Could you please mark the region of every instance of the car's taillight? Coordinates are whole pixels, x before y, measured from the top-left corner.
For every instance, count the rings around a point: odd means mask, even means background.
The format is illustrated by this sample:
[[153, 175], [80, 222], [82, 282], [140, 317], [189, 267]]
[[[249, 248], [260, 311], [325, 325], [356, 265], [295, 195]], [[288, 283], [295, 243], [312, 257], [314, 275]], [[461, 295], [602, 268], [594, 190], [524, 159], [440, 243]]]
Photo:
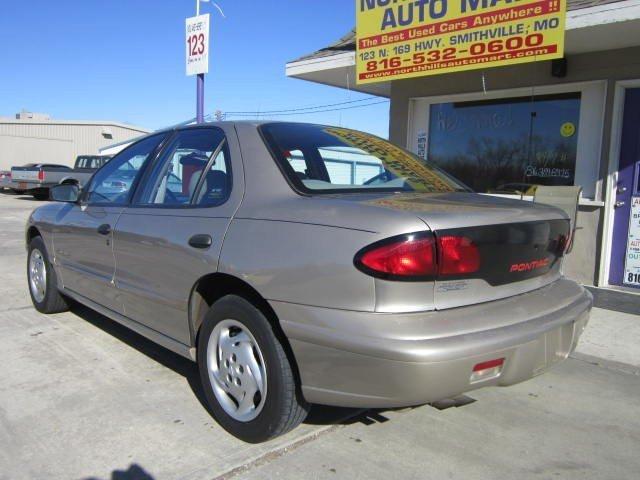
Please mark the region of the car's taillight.
[[558, 236], [556, 253], [558, 256], [562, 256], [570, 251], [572, 241], [572, 237], [571, 233], [567, 233], [567, 234]]
[[449, 236], [437, 237], [430, 233], [421, 232], [392, 238], [378, 242], [366, 247], [356, 254], [354, 261], [357, 268], [366, 273], [375, 277], [393, 280], [433, 280], [440, 276], [447, 277], [475, 273], [480, 267], [480, 254], [476, 245], [469, 238], [458, 236]]
[[44, 181], [45, 179], [45, 171], [43, 170], [39, 170], [38, 173], [38, 180], [40, 181]]
[[376, 277], [392, 279], [423, 279], [434, 277], [437, 272], [435, 240], [433, 236], [427, 232], [396, 237], [373, 244], [360, 251], [355, 257], [354, 262], [357, 268], [366, 273]]
[[442, 275], [462, 275], [472, 273], [478, 271], [480, 264], [480, 255], [477, 246], [468, 238], [461, 236], [444, 236], [438, 237], [439, 261], [439, 273]]

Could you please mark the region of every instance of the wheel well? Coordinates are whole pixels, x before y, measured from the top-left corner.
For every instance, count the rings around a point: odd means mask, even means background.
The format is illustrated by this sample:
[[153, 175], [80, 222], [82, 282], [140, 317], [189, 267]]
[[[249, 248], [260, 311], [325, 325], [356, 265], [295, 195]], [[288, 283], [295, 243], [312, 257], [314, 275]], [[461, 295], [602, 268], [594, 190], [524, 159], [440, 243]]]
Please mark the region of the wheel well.
[[32, 226], [27, 230], [26, 236], [26, 240], [27, 246], [31, 241], [32, 239], [39, 236], [41, 237], [41, 235], [39, 231], [36, 227]]
[[192, 347], [197, 348], [198, 338], [203, 320], [210, 307], [218, 300], [227, 295], [233, 294], [241, 297], [248, 301], [264, 315], [273, 327], [274, 333], [281, 343], [290, 363], [299, 388], [301, 384], [301, 378], [295, 356], [287, 338], [282, 329], [278, 318], [274, 310], [264, 297], [248, 283], [236, 277], [221, 273], [213, 273], [200, 278], [193, 288], [189, 305], [189, 317]]
[[213, 273], [200, 278], [193, 288], [189, 305], [189, 316], [192, 335], [192, 342], [193, 346], [197, 346], [197, 337], [204, 318], [210, 307], [218, 300], [226, 295], [232, 294], [242, 297], [251, 303], [263, 313], [271, 323], [279, 329], [280, 326], [275, 313], [269, 304], [251, 285], [236, 277], [221, 273]]

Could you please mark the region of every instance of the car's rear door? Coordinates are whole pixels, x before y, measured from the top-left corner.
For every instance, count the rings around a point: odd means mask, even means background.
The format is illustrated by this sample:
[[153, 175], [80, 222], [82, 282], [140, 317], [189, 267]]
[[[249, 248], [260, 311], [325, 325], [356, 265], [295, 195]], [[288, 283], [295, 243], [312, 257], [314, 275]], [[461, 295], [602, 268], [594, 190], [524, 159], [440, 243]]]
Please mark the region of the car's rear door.
[[191, 291], [197, 280], [205, 275], [216, 272], [223, 239], [232, 217], [241, 202], [244, 188], [242, 166], [236, 132], [232, 127], [222, 128], [207, 126], [178, 131], [140, 182], [132, 203], [122, 213], [115, 228], [114, 251], [116, 262], [115, 281], [122, 299], [126, 316], [184, 344], [189, 344], [188, 304]]
[[[62, 210], [53, 233], [55, 260], [60, 268], [64, 288], [120, 313], [122, 309], [114, 284], [115, 263], [112, 249], [113, 229], [119, 216], [129, 199], [135, 177], [141, 173], [147, 163], [157, 152], [167, 134], [158, 134], [139, 141], [121, 152], [108, 167], [99, 172], [83, 194], [82, 201], [78, 204], [69, 204]], [[130, 172], [132, 181], [127, 184], [113, 182], [125, 171]]]

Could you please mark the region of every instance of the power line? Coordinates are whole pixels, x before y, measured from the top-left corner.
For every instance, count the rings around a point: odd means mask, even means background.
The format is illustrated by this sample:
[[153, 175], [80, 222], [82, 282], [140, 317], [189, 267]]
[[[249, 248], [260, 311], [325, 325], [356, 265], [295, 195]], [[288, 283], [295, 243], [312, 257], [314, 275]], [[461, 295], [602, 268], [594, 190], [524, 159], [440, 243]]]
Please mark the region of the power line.
[[[338, 106], [351, 104], [368, 101], [372, 101], [375, 97], [370, 97], [362, 99], [349, 101], [330, 104], [296, 108], [292, 109], [276, 110], [266, 111], [256, 112], [258, 111], [244, 112], [241, 111], [237, 112], [225, 112], [226, 114], [231, 115], [246, 115], [281, 114], [292, 112], [299, 112], [308, 110], [323, 109], [330, 107], [334, 107]], [[384, 100], [385, 103], [390, 100]]]
[[259, 117], [267, 115], [270, 116], [280, 116], [303, 115], [322, 113], [330, 112], [347, 110], [366, 107], [386, 103], [388, 103], [388, 100], [383, 100], [370, 103], [345, 107], [310, 111], [291, 111], [287, 113], [282, 112], [280, 113], [258, 112], [247, 112], [239, 113], [225, 112], [225, 116], [232, 117]]

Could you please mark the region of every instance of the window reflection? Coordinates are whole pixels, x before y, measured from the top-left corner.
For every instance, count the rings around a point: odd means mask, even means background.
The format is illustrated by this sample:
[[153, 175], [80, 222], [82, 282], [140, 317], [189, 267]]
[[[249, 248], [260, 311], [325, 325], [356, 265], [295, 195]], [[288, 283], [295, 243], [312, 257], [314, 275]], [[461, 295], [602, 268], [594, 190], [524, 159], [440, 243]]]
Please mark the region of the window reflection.
[[532, 194], [536, 185], [574, 185], [580, 104], [580, 93], [568, 94], [513, 98], [483, 101], [434, 104], [430, 108], [428, 159], [478, 192]]

